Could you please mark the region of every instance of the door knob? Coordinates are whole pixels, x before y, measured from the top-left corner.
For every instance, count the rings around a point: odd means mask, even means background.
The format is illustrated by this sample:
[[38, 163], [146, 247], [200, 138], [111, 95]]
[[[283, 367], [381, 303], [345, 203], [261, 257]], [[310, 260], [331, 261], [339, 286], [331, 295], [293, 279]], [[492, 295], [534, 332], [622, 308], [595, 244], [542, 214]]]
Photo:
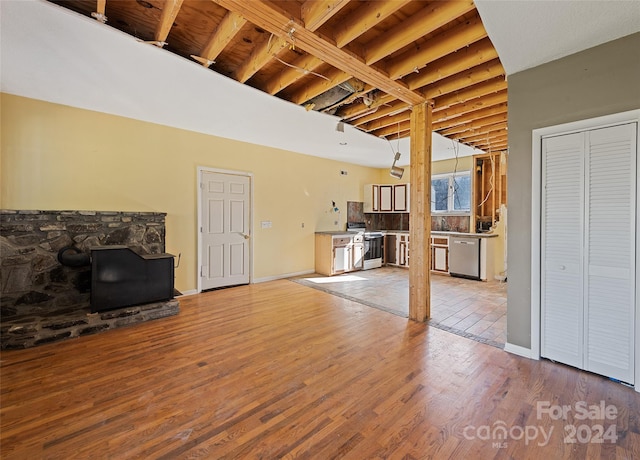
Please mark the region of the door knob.
[[241, 232], [236, 232], [240, 235], [245, 239], [248, 240], [250, 237], [250, 235], [245, 234]]

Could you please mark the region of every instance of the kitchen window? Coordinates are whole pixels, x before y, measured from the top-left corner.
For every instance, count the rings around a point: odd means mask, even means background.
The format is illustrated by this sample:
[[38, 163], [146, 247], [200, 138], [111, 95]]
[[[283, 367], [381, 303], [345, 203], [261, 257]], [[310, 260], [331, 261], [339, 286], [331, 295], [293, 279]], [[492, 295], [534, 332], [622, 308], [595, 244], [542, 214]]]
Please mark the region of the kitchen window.
[[471, 189], [471, 182], [470, 171], [454, 173], [437, 175], [432, 176], [431, 185], [431, 211], [435, 213], [470, 213]]

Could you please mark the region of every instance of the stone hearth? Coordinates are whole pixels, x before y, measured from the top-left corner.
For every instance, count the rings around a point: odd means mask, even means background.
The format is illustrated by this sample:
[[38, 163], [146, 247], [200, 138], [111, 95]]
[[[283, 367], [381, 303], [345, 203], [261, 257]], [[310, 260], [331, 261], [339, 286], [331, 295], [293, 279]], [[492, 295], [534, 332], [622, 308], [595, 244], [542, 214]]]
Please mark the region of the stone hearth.
[[128, 246], [140, 254], [159, 254], [165, 251], [165, 213], [148, 212], [11, 210], [0, 210], [0, 276], [1, 286], [0, 309], [1, 348], [23, 348], [53, 341], [90, 334], [178, 313], [178, 302], [174, 300], [92, 314], [90, 309], [91, 267], [63, 267], [57, 260], [58, 250], [71, 246], [80, 252], [90, 253], [90, 247], [117, 245]]
[[179, 314], [179, 304], [177, 300], [173, 299], [163, 302], [159, 302], [96, 313], [91, 313], [89, 307], [79, 308], [75, 306], [61, 309], [41, 307], [32, 307], [31, 314], [24, 314], [2, 321], [0, 328], [1, 349], [21, 349], [81, 336], [92, 334], [156, 319]]

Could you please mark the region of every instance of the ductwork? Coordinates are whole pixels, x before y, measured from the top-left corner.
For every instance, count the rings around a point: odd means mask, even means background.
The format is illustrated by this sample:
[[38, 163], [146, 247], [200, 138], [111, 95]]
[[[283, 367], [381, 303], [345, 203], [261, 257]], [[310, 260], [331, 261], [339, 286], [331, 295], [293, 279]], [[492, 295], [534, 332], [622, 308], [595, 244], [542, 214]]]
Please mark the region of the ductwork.
[[90, 255], [84, 252], [78, 248], [74, 246], [67, 246], [60, 249], [57, 257], [59, 262], [63, 265], [69, 267], [79, 267], [88, 266], [91, 264]]

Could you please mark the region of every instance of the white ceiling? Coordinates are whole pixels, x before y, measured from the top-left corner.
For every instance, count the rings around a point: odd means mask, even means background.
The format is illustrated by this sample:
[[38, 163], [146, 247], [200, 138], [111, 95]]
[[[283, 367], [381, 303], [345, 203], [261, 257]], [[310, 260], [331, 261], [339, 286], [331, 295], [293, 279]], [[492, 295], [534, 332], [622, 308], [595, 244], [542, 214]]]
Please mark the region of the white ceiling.
[[[400, 165], [409, 164], [409, 139], [404, 139], [392, 144], [346, 125], [344, 134], [336, 131], [338, 118], [304, 109], [237, 82], [152, 45], [137, 42], [129, 35], [50, 3], [39, 0], [0, 0], [0, 90], [7, 93], [131, 118], [218, 136], [371, 167], [390, 167], [395, 149], [402, 153]], [[479, 11], [508, 73], [513, 73], [636, 31], [639, 25], [639, 1], [511, 1], [475, 0]], [[434, 134], [432, 153], [435, 160], [480, 153]]]
[[539, 0], [528, 1], [488, 0], [475, 0], [476, 6], [491, 40], [508, 75], [543, 64], [624, 36], [640, 31], [640, 0], [599, 0], [595, 1], [581, 0], [555, 0], [551, 1]]
[[[409, 139], [404, 139], [390, 143], [346, 125], [343, 134], [336, 130], [338, 118], [302, 108], [235, 81], [155, 46], [139, 42], [129, 35], [50, 3], [38, 0], [0, 1], [0, 91], [8, 93], [160, 124], [365, 166], [390, 168], [396, 149], [403, 153], [399, 165], [403, 166], [409, 163]], [[457, 149], [459, 157], [481, 152], [460, 144], [454, 149], [453, 142], [435, 134], [432, 149], [434, 160], [451, 158]]]

